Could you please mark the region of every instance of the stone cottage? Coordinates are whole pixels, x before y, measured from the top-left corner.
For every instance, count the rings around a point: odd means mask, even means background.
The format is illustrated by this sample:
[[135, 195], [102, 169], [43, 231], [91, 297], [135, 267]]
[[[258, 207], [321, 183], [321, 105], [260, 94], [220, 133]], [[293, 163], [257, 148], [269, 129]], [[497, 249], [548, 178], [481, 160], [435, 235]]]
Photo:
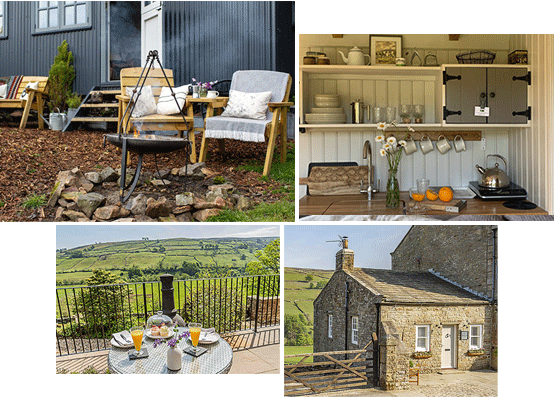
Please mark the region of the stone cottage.
[[[336, 270], [328, 283], [314, 302], [314, 352], [361, 349], [370, 341], [372, 332], [377, 332], [379, 340], [379, 385], [386, 390], [408, 388], [408, 371], [410, 363], [420, 366], [423, 372], [453, 369], [466, 370], [490, 368], [492, 355], [492, 339], [495, 317], [495, 302], [487, 293], [485, 285], [483, 293], [451, 279], [448, 266], [424, 269], [422, 265], [432, 263], [434, 249], [438, 256], [435, 260], [441, 262], [439, 255], [458, 250], [456, 243], [445, 249], [440, 249], [456, 234], [460, 242], [464, 237], [458, 233], [476, 233], [474, 229], [462, 230], [455, 226], [450, 235], [448, 230], [442, 231], [444, 242], [435, 241], [428, 255], [420, 254], [413, 261], [417, 269], [409, 266], [401, 270], [387, 270], [354, 267], [354, 251], [349, 249], [345, 240], [343, 248], [336, 255]], [[426, 232], [414, 225], [392, 255], [396, 269], [400, 268], [404, 258], [411, 257], [413, 250], [405, 247], [425, 233], [433, 236], [434, 226]], [[478, 254], [478, 250], [490, 249], [487, 244], [480, 242], [480, 249], [471, 244], [472, 250], [464, 246], [464, 251], [473, 252], [476, 257], [482, 255], [484, 260], [488, 261], [486, 253]], [[460, 253], [458, 257], [453, 256], [452, 266], [463, 266], [464, 254]], [[421, 245], [428, 244], [424, 239], [419, 239]]]

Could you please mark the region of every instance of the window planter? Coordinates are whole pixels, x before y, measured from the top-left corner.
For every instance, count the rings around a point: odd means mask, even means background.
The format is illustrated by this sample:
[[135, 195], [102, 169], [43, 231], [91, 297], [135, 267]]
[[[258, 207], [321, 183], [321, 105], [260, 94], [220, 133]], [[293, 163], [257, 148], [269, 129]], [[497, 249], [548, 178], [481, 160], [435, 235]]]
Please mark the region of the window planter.
[[412, 355], [413, 358], [418, 359], [426, 359], [432, 357], [432, 353], [430, 352], [420, 351], [418, 352], [414, 352]]
[[469, 350], [467, 353], [468, 356], [480, 356], [484, 354], [485, 353], [484, 350]]

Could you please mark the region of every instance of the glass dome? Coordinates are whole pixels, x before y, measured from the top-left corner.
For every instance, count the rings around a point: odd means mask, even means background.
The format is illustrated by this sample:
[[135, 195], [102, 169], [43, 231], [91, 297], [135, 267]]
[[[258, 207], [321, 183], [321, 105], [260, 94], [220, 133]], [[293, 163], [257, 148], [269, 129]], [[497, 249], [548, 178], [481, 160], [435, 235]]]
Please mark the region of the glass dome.
[[173, 324], [171, 318], [166, 315], [163, 314], [163, 311], [156, 311], [158, 312], [154, 315], [148, 318], [146, 326], [146, 330], [150, 329], [154, 326], [160, 327], [166, 325], [164, 326], [171, 327]]

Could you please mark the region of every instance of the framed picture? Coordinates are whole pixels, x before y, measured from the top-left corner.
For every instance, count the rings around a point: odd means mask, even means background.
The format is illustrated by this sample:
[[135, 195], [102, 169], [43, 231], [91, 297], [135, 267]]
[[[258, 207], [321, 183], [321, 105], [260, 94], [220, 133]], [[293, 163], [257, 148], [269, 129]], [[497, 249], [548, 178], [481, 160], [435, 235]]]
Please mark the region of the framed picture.
[[370, 47], [371, 65], [395, 64], [397, 58], [402, 56], [401, 40], [401, 36], [370, 36]]

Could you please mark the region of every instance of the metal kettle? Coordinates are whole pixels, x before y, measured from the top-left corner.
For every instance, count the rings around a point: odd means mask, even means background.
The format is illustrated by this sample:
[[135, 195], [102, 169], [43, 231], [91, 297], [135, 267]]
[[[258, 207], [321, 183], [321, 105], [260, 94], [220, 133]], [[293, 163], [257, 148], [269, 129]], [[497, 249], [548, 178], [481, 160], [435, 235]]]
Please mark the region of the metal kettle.
[[505, 167], [505, 171], [499, 168], [499, 163], [495, 163], [495, 167], [485, 169], [477, 164], [476, 167], [481, 175], [481, 179], [478, 186], [486, 188], [495, 189], [504, 188], [510, 185], [511, 181], [506, 171], [507, 169], [507, 160], [503, 156], [496, 154], [486, 155], [486, 162], [489, 157], [497, 157], [503, 160]]

